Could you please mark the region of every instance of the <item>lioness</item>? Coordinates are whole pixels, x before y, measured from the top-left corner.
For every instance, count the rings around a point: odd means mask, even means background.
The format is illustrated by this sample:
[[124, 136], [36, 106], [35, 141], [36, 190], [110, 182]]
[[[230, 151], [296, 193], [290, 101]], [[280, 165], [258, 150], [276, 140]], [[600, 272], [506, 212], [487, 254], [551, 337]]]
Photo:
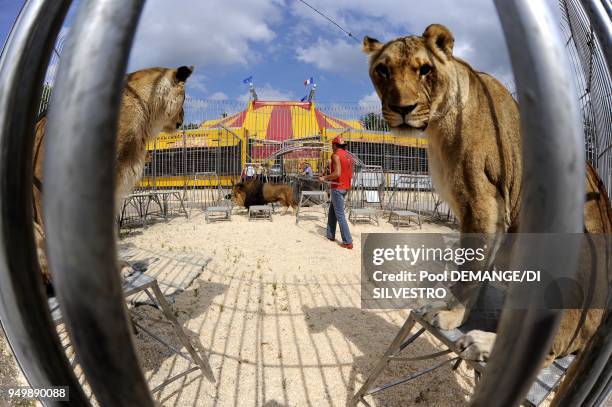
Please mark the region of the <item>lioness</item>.
[[231, 194], [225, 198], [231, 199], [238, 205], [248, 208], [253, 205], [263, 205], [269, 203], [279, 202], [288, 212], [289, 207], [296, 209], [297, 207], [292, 187], [286, 184], [264, 183], [257, 179], [253, 179], [233, 185]]
[[[179, 128], [182, 124], [184, 116], [185, 82], [193, 71], [193, 67], [182, 66], [178, 68], [151, 68], [137, 71], [127, 75], [120, 108], [116, 148], [116, 177], [115, 182], [116, 210], [118, 210], [122, 199], [131, 192], [142, 173], [145, 161], [147, 143], [162, 131], [171, 132]], [[45, 283], [49, 284], [50, 280], [45, 253], [45, 238], [42, 211], [43, 176], [42, 172], [45, 140], [46, 117], [43, 115], [36, 123], [33, 162], [34, 178], [33, 182], [35, 235], [38, 248], [39, 262]]]
[[[450, 206], [460, 221], [460, 232], [491, 234], [517, 231], [521, 200], [522, 166], [522, 148], [518, 105], [504, 86], [489, 74], [475, 71], [464, 61], [453, 56], [454, 37], [443, 25], [434, 24], [429, 26], [421, 36], [409, 36], [395, 39], [385, 44], [368, 37], [363, 38], [363, 51], [369, 55], [369, 75], [381, 100], [383, 116], [395, 135], [415, 135], [425, 132], [428, 138], [428, 151], [432, 180], [437, 191]], [[601, 322], [603, 309], [590, 309], [584, 313], [580, 310], [568, 310], [563, 313], [561, 324], [546, 362], [551, 363], [555, 358], [583, 350]], [[589, 233], [612, 233], [612, 212], [605, 188], [590, 164], [587, 169], [587, 197], [584, 209], [585, 219], [585, 231]], [[477, 292], [467, 292], [464, 304], [454, 303], [446, 308], [430, 310], [425, 316], [431, 323], [443, 329], [452, 329], [461, 325], [467, 318]], [[486, 359], [493, 345], [495, 334], [473, 331], [460, 340], [466, 358], [478, 360]], [[597, 275], [591, 275], [587, 260], [579, 272], [579, 282], [586, 288], [585, 280], [598, 281], [597, 289], [607, 290], [609, 280], [605, 271], [610, 259], [598, 259]], [[604, 299], [607, 292], [599, 293]]]

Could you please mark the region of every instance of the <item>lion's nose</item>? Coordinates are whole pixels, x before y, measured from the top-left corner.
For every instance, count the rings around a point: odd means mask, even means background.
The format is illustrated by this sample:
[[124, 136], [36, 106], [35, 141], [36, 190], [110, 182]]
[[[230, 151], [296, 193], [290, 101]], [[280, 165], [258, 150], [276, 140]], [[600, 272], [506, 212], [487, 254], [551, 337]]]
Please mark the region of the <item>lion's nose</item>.
[[414, 105], [407, 105], [403, 106], [395, 105], [389, 105], [390, 109], [399, 114], [403, 117], [410, 113], [416, 108], [416, 104], [412, 104]]

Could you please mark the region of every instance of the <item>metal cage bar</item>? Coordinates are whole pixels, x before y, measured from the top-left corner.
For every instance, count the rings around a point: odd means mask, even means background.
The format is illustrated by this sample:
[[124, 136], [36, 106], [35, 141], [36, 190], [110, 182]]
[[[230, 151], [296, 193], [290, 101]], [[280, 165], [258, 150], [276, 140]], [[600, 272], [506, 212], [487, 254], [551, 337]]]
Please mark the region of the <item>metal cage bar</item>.
[[[595, 33], [602, 45], [602, 50], [609, 70], [612, 70], [612, 25], [610, 22], [611, 17], [606, 10], [604, 4], [598, 0], [580, 0], [580, 2], [587, 13], [592, 27]], [[608, 7], [610, 7], [609, 1], [607, 1]]]
[[[571, 77], [566, 64], [558, 63], [566, 58], [551, 14], [543, 1], [523, 0], [494, 0], [511, 58], [520, 103], [523, 150], [523, 181], [520, 231], [524, 233], [582, 233], [583, 224], [584, 174], [585, 163], [582, 127], [579, 119], [577, 103], [572, 93]], [[473, 406], [511, 406], [520, 404], [537, 374], [548, 351], [560, 317], [561, 310], [550, 310], [539, 302], [543, 297], [536, 287], [511, 286], [505, 302], [511, 301], [515, 295], [522, 294], [533, 299], [524, 310], [512, 309], [506, 304], [498, 326], [498, 336], [489, 362], [472, 400]], [[547, 269], [576, 269], [579, 250], [578, 244], [568, 244], [562, 249], [549, 244], [534, 248], [522, 243], [519, 238], [516, 257], [521, 265], [535, 259]]]
[[[102, 405], [154, 405], [135, 355], [117, 273], [113, 215], [115, 204], [112, 187], [114, 176], [114, 142], [121, 86], [128, 53], [144, 0], [83, 0], [62, 62], [50, 110], [45, 171], [49, 180], [45, 204], [50, 259], [53, 267], [58, 296], [72, 339], [86, 375], [98, 400]], [[511, 55], [521, 103], [524, 161], [523, 213], [521, 219], [521, 232], [581, 233], [582, 227], [582, 195], [584, 162], [581, 131], [568, 73], [562, 63], [562, 47], [556, 40], [549, 13], [543, 2], [524, 0], [495, 0]], [[31, 225], [31, 204], [19, 188], [29, 184], [25, 178], [8, 179], [16, 159], [6, 160], [7, 155], [21, 152], [17, 157], [29, 154], [9, 132], [11, 120], [17, 121], [22, 117], [20, 129], [32, 122], [38, 101], [24, 95], [24, 87], [16, 75], [23, 75], [11, 52], [2, 57], [2, 91], [0, 95], [1, 154], [0, 173], [2, 228], [0, 232], [0, 288], [4, 302], [0, 307], [3, 318], [14, 309], [6, 308], [5, 292], [9, 301], [18, 302], [15, 280], [16, 261], [29, 260], [25, 273], [19, 269], [28, 289], [37, 283]], [[499, 336], [486, 373], [478, 386], [473, 401], [474, 405], [514, 405], [520, 402], [537, 372], [554, 332], [559, 312], [542, 310], [534, 302], [526, 312], [504, 311], [499, 329]], [[535, 254], [528, 247], [520, 246], [519, 257], [547, 257], [551, 267], [566, 267], [576, 263], [579, 247], [565, 247], [563, 258], [557, 258], [558, 248], [543, 247]], [[36, 371], [36, 367], [62, 369], [45, 358], [25, 352], [26, 347], [18, 343], [20, 362], [31, 363], [30, 379], [45, 384], [50, 375]], [[16, 225], [9, 215], [22, 223], [21, 241], [30, 254], [8, 257], [9, 249], [16, 249], [15, 236], [7, 237]], [[10, 329], [24, 329], [23, 320], [11, 321]], [[40, 96], [40, 81], [31, 81], [37, 87], [26, 94]], [[21, 39], [21, 53], [28, 42], [14, 33], [10, 42]], [[509, 343], [514, 352], [503, 354], [498, 350]], [[80, 199], [64, 200], [74, 190], [78, 191]], [[24, 115], [13, 114], [16, 105], [22, 107]], [[16, 168], [27, 175], [29, 170], [19, 164]], [[15, 99], [18, 85], [22, 101]], [[514, 371], [514, 375], [502, 375], [503, 370]], [[53, 108], [62, 105], [62, 116]], [[17, 192], [21, 202], [10, 195]], [[41, 23], [37, 28], [42, 31], [46, 25]], [[86, 137], [94, 131], [98, 137]], [[530, 355], [530, 360], [516, 355]]]
[[589, 343], [586, 349], [582, 351], [583, 357], [579, 358], [572, 367], [576, 378], [572, 386], [562, 386], [557, 393], [559, 406], [582, 406], [586, 407], [603, 405], [612, 391], [612, 296], [608, 302], [606, 315], [596, 333]]
[[[610, 81], [612, 65], [611, 60], [612, 32], [611, 7], [609, 2], [596, 0], [561, 0], [560, 5], [563, 12], [563, 27], [568, 38], [567, 44], [578, 81], [585, 125], [585, 130], [593, 141], [595, 154], [593, 162], [596, 166], [608, 192], [612, 190], [612, 134], [611, 91], [612, 85]], [[604, 403], [612, 390], [612, 298], [610, 298], [604, 320], [580, 358], [571, 366], [576, 379], [569, 385], [562, 385], [555, 396], [559, 406], [598, 406]]]
[[[587, 160], [595, 166], [608, 192], [612, 191], [612, 98], [612, 86], [611, 67], [606, 61], [605, 52], [612, 52], [604, 47], [606, 32], [608, 45], [612, 29], [610, 19], [603, 18], [599, 25], [606, 23], [608, 28], [602, 28], [594, 23], [580, 0], [559, 0], [559, 5], [562, 13], [561, 27], [565, 35], [566, 47], [574, 72], [582, 112]], [[604, 3], [610, 7], [608, 2]]]
[[44, 212], [46, 221], [48, 254], [53, 271], [57, 295], [71, 339], [85, 374], [98, 401], [104, 406], [154, 406], [153, 401], [135, 352], [131, 330], [127, 316], [118, 269], [114, 221], [115, 142], [122, 88], [129, 53], [144, 0], [85, 0], [80, 5], [60, 63], [55, 89], [50, 104], [47, 132], [47, 147], [44, 169], [46, 182]]
[[32, 217], [32, 151], [34, 135], [34, 123], [42, 92], [42, 82], [55, 40], [71, 2], [67, 0], [31, 0], [22, 9], [3, 50], [0, 61], [0, 295], [0, 319], [12, 349], [31, 387], [69, 386], [72, 405], [90, 405], [69, 364], [55, 331], [42, 287], [42, 280], [36, 257]]

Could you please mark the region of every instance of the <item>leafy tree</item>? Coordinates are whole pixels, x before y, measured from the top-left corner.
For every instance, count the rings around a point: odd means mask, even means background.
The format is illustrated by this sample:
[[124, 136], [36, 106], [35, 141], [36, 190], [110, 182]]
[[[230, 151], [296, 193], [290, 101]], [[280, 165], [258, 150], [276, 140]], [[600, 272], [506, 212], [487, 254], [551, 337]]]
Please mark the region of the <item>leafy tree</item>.
[[191, 123], [186, 123], [183, 125], [183, 129], [187, 130], [198, 129], [200, 125], [201, 124], [197, 123], [189, 122]]
[[388, 125], [380, 113], [371, 112], [361, 117], [361, 122], [363, 126], [366, 130], [379, 131], [389, 131]]

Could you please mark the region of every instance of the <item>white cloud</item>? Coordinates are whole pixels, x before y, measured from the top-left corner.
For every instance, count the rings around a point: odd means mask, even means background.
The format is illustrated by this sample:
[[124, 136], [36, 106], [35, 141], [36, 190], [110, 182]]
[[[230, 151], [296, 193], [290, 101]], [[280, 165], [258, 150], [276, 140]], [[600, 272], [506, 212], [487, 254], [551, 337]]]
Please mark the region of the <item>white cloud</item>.
[[208, 92], [208, 89], [205, 83], [205, 76], [199, 73], [195, 72], [190, 76], [188, 81], [186, 82], [187, 92], [190, 93], [194, 91], [204, 93]]
[[228, 96], [225, 93], [221, 92], [216, 92], [211, 95], [207, 97], [207, 99], [214, 100], [219, 100], [221, 101], [228, 100]]
[[365, 56], [361, 53], [360, 46], [355, 43], [350, 43], [339, 39], [333, 42], [327, 40], [320, 37], [318, 41], [315, 45], [305, 48], [299, 46], [296, 50], [297, 59], [302, 62], [312, 64], [322, 70], [334, 72], [363, 72], [367, 65]]
[[381, 104], [380, 99], [375, 91], [373, 91], [373, 92], [364, 96], [360, 99], [358, 103], [361, 108], [365, 109], [375, 107], [380, 107]]
[[467, 41], [463, 40], [461, 41], [456, 41], [453, 52], [454, 55], [462, 59], [469, 60], [475, 58], [477, 54], [475, 49], [472, 43]]
[[[324, 0], [310, 0], [311, 4], [329, 16], [360, 40], [365, 34], [385, 42], [399, 36], [410, 35], [421, 35], [427, 26], [433, 23], [445, 24], [455, 36], [455, 52], [457, 56], [464, 58], [476, 69], [501, 75], [505, 81], [512, 77], [511, 68], [502, 31], [494, 4], [491, 0], [430, 0], [426, 2], [410, 2], [395, 0], [336, 0], [332, 2]], [[327, 35], [343, 36], [342, 32], [299, 2], [295, 2], [291, 8], [292, 14]], [[306, 49], [316, 56], [322, 55], [315, 46]], [[331, 64], [327, 61], [316, 63], [314, 55], [309, 61], [318, 65]], [[550, 7], [558, 7], [553, 0], [546, 0]], [[304, 55], [297, 54], [299, 59], [304, 61]], [[366, 60], [365, 55], [361, 55], [362, 61]], [[344, 37], [347, 42], [354, 42]]]
[[[274, 101], [295, 100], [295, 94], [291, 91], [285, 91], [272, 87], [268, 82], [262, 87], [256, 87], [256, 91], [259, 100], [266, 101]], [[250, 93], [247, 92], [236, 99], [243, 102], [248, 101], [250, 97]]]
[[183, 0], [177, 3], [165, 0], [150, 0], [146, 3], [136, 36], [130, 60], [130, 70], [153, 66], [167, 66], [196, 65], [196, 71], [204, 73], [206, 68], [237, 64], [244, 65], [257, 60], [260, 56], [253, 52], [250, 45], [257, 42], [268, 43], [274, 39], [276, 35], [270, 26], [279, 19], [282, 12], [282, 3], [277, 0], [251, 0], [247, 2], [238, 0]]

